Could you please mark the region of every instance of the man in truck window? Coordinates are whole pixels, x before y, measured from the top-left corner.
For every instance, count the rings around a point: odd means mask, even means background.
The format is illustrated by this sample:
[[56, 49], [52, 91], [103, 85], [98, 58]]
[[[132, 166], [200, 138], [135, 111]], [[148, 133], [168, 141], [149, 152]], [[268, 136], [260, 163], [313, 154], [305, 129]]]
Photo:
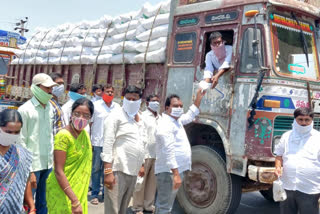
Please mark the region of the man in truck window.
[[49, 103], [49, 101], [52, 97], [52, 87], [59, 85], [53, 81], [50, 76], [44, 73], [39, 73], [33, 77], [32, 82], [31, 89], [33, 97], [21, 106], [20, 106], [18, 110], [22, 116], [23, 124], [21, 131], [21, 141], [22, 145], [32, 152], [33, 156], [30, 178], [30, 183], [31, 181], [33, 195], [35, 195], [36, 207], [37, 213], [42, 214], [47, 214], [46, 191], [46, 181], [48, 176], [52, 169], [53, 163], [53, 119], [54, 115], [52, 107]]
[[178, 95], [172, 95], [167, 98], [165, 104], [165, 113], [162, 114], [162, 118], [158, 121], [158, 125], [156, 129], [156, 153], [155, 172], [157, 180], [156, 214], [167, 214], [171, 213], [172, 207], [178, 190], [182, 183], [184, 177], [184, 173], [191, 170], [191, 148], [184, 126], [192, 122], [195, 117], [199, 114], [199, 109], [201, 101], [205, 93], [199, 88], [194, 103], [189, 109], [187, 113], [183, 114], [183, 104]]
[[232, 54], [232, 46], [228, 45], [225, 45], [225, 41], [223, 40], [222, 35], [220, 32], [214, 32], [210, 34], [209, 39], [211, 50], [211, 51], [206, 54], [206, 57], [205, 62], [206, 66], [204, 72], [204, 80], [208, 83], [212, 83], [212, 87], [210, 88], [214, 88], [218, 84], [218, 80], [225, 72], [229, 70], [231, 64]]
[[280, 177], [287, 195], [287, 199], [280, 203], [280, 210], [281, 214], [297, 214], [298, 212], [301, 214], [319, 214], [319, 207], [318, 202], [320, 195], [320, 145], [319, 141], [320, 137], [320, 132], [319, 132], [313, 128], [313, 117], [314, 115], [309, 108], [299, 108], [294, 111], [294, 120], [291, 131], [284, 133], [275, 148], [276, 159], [275, 163], [276, 171], [276, 175]]

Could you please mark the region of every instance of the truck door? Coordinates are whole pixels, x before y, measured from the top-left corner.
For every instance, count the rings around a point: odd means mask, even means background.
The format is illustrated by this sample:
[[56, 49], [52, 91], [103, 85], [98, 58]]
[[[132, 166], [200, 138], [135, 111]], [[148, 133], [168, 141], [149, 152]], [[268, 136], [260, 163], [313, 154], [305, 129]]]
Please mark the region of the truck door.
[[[200, 45], [199, 52], [198, 63], [197, 67], [196, 76], [197, 82], [202, 80], [204, 71], [206, 66], [205, 62], [206, 54], [211, 51], [212, 51], [210, 46], [209, 37], [212, 32], [218, 31], [221, 33], [226, 45], [232, 46], [232, 54], [231, 69], [223, 74], [219, 79], [218, 85], [213, 89], [209, 89], [206, 94], [202, 102], [201, 109], [202, 114], [208, 115], [218, 121], [222, 125], [227, 128], [228, 124], [228, 120], [232, 94], [233, 88], [233, 77], [236, 52], [237, 42], [237, 32], [238, 25], [226, 25], [221, 27], [206, 27], [201, 29]], [[198, 87], [198, 83], [194, 83], [194, 93]]]

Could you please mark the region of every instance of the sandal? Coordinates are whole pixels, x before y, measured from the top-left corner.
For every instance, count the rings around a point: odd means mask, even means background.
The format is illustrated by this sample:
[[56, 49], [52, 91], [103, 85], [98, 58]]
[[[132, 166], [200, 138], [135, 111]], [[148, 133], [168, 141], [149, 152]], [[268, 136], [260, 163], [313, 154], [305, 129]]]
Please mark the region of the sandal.
[[99, 203], [99, 202], [98, 198], [94, 198], [89, 202], [94, 205], [98, 205]]

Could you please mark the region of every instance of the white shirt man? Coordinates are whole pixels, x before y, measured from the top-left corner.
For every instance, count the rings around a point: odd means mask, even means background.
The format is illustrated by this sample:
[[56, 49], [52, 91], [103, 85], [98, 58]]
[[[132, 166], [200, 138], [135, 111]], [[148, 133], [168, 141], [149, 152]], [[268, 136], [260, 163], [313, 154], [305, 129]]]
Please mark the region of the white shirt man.
[[[103, 177], [103, 163], [100, 157], [102, 150], [104, 141], [103, 137], [104, 131], [104, 121], [107, 120], [108, 116], [113, 113], [122, 109], [118, 103], [113, 102], [114, 89], [112, 86], [108, 86], [102, 96], [103, 98], [94, 102], [94, 113], [92, 118], [91, 135], [91, 141], [93, 149], [92, 173], [92, 182], [91, 203], [95, 205], [99, 204], [98, 197], [100, 191], [101, 181]], [[104, 192], [102, 189], [102, 195]]]
[[144, 174], [143, 165], [145, 153], [145, 128], [140, 115], [138, 113], [141, 103], [141, 90], [134, 86], [128, 86], [125, 92], [122, 109], [109, 115], [104, 124], [104, 140], [103, 151], [101, 154], [101, 158], [104, 163], [104, 183], [106, 187], [105, 198], [105, 214], [111, 214], [126, 213], [129, 203], [133, 193], [137, 178], [137, 175], [143, 176]]
[[147, 141], [145, 147], [144, 177], [139, 191], [135, 191], [133, 195], [133, 203], [132, 210], [137, 214], [143, 214], [143, 210], [144, 211], [154, 212], [154, 201], [156, 190], [156, 180], [154, 168], [155, 166], [156, 152], [155, 133], [158, 121], [160, 117], [159, 110], [160, 110], [159, 97], [155, 95], [149, 95], [146, 100], [147, 108], [142, 114], [144, 125], [146, 129], [147, 135]]
[[[280, 203], [280, 207], [281, 213], [288, 213], [293, 214], [298, 213], [298, 209], [302, 213], [315, 214], [319, 213], [318, 201], [320, 196], [320, 142], [319, 144], [320, 134], [317, 130], [313, 129], [313, 113], [307, 108], [300, 108], [295, 110], [294, 115], [295, 119], [293, 125], [293, 129], [283, 134], [280, 141], [276, 146], [275, 150], [276, 156], [276, 175], [281, 176], [281, 180], [283, 183], [283, 187], [286, 191], [287, 195], [287, 199]], [[282, 173], [281, 166], [283, 166], [283, 171]]]
[[156, 211], [157, 214], [170, 213], [177, 193], [183, 179], [184, 172], [191, 169], [191, 149], [188, 138], [183, 126], [192, 122], [195, 117], [199, 114], [199, 107], [204, 93], [201, 93], [202, 89], [199, 89], [194, 103], [186, 114], [183, 114], [183, 103], [177, 95], [172, 95], [168, 97], [165, 104], [166, 110], [161, 119], [159, 120], [156, 132], [156, 155], [155, 172], [157, 179], [157, 188]]

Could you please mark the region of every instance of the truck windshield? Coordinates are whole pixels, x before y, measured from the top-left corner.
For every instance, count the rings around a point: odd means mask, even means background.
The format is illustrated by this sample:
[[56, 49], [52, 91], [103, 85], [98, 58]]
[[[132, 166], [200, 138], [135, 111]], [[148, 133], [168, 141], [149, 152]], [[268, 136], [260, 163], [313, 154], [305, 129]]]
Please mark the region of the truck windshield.
[[287, 17], [275, 14], [270, 14], [270, 23], [272, 39], [274, 64], [276, 72], [282, 75], [291, 77], [296, 78], [304, 78], [313, 80], [317, 80], [319, 77], [319, 72], [314, 32], [313, 33], [314, 27], [310, 24], [306, 22], [299, 21], [300, 27], [294, 19]]
[[8, 65], [10, 60], [10, 56], [6, 54], [0, 54], [0, 75], [4, 75], [7, 74], [8, 70]]

